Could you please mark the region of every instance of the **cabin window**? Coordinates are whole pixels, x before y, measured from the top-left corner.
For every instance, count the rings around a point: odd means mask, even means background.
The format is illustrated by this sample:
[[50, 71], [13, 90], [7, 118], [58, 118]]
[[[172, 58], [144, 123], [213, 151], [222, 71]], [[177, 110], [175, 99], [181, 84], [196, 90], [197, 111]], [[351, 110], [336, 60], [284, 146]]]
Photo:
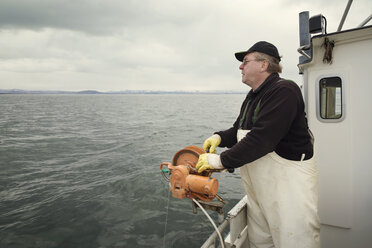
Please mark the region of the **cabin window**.
[[323, 119], [340, 119], [342, 116], [342, 83], [340, 77], [330, 77], [326, 78], [322, 78], [319, 82], [320, 109], [320, 117]]

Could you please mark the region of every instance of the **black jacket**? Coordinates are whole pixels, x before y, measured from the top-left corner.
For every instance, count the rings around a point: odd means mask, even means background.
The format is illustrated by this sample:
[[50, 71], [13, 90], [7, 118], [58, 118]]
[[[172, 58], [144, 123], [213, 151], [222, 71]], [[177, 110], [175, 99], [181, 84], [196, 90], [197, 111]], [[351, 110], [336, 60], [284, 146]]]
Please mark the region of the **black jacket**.
[[[252, 162], [265, 155], [273, 151], [285, 159], [300, 161], [302, 154], [305, 154], [305, 160], [310, 159], [313, 155], [313, 147], [304, 110], [304, 103], [301, 91], [297, 84], [291, 81], [281, 79], [277, 73], [272, 73], [263, 83], [258, 89], [250, 91], [247, 96], [242, 105], [240, 113], [232, 128], [224, 131], [215, 132], [221, 136], [221, 142], [220, 147], [226, 147], [231, 148], [221, 153], [221, 161], [224, 167], [229, 168], [236, 168], [248, 163]], [[252, 130], [237, 144], [237, 131], [239, 128]], [[245, 107], [249, 101], [248, 108]], [[247, 110], [246, 115], [242, 114]]]

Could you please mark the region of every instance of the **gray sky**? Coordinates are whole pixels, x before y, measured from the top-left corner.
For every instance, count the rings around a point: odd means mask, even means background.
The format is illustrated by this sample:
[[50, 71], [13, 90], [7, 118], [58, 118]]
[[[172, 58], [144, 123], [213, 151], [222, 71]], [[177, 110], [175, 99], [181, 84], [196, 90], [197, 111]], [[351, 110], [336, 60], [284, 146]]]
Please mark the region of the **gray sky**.
[[[246, 50], [257, 41], [264, 40], [274, 43], [282, 56], [283, 71], [282, 76], [302, 83], [297, 69], [299, 40], [298, 13], [305, 10], [310, 11], [310, 16], [322, 13], [328, 20], [327, 32], [336, 31], [348, 0], [311, 1], [299, 0], [268, 0], [262, 1], [238, 0], [0, 0], [0, 89], [55, 90], [95, 90], [104, 91], [139, 90], [248, 90], [247, 86], [242, 84], [239, 63], [234, 57], [234, 52]], [[354, 0], [343, 29], [356, 27], [372, 13], [372, 0]]]

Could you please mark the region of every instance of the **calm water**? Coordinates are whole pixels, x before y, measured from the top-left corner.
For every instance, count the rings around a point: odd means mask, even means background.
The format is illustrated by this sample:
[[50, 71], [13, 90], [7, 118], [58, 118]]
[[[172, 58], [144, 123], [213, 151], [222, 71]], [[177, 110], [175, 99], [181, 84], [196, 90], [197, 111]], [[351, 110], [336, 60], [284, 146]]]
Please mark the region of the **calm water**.
[[[161, 176], [159, 167], [161, 162], [171, 161], [174, 154], [179, 150], [189, 145], [201, 146], [203, 141], [215, 131], [230, 127], [239, 111], [244, 95], [0, 95], [0, 247], [162, 247], [165, 240], [165, 247], [199, 247], [214, 229], [201, 211], [197, 214], [192, 213], [192, 205], [189, 199], [178, 200], [170, 197], [166, 236], [164, 232], [168, 199], [168, 186]], [[219, 194], [228, 202], [226, 210], [230, 209], [243, 195], [239, 172], [214, 175], [220, 182]], [[212, 214], [213, 219], [217, 220], [217, 214]]]

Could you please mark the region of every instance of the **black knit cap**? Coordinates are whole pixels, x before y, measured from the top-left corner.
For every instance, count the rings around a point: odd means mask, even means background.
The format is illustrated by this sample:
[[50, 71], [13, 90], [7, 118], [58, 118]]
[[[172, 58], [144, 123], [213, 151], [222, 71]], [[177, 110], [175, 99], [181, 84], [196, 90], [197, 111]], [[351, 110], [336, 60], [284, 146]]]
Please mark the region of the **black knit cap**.
[[248, 54], [254, 52], [260, 52], [271, 56], [281, 61], [277, 48], [272, 44], [268, 42], [264, 41], [260, 41], [256, 43], [250, 48], [246, 51], [235, 53], [235, 55], [236, 59], [242, 62], [246, 54]]

